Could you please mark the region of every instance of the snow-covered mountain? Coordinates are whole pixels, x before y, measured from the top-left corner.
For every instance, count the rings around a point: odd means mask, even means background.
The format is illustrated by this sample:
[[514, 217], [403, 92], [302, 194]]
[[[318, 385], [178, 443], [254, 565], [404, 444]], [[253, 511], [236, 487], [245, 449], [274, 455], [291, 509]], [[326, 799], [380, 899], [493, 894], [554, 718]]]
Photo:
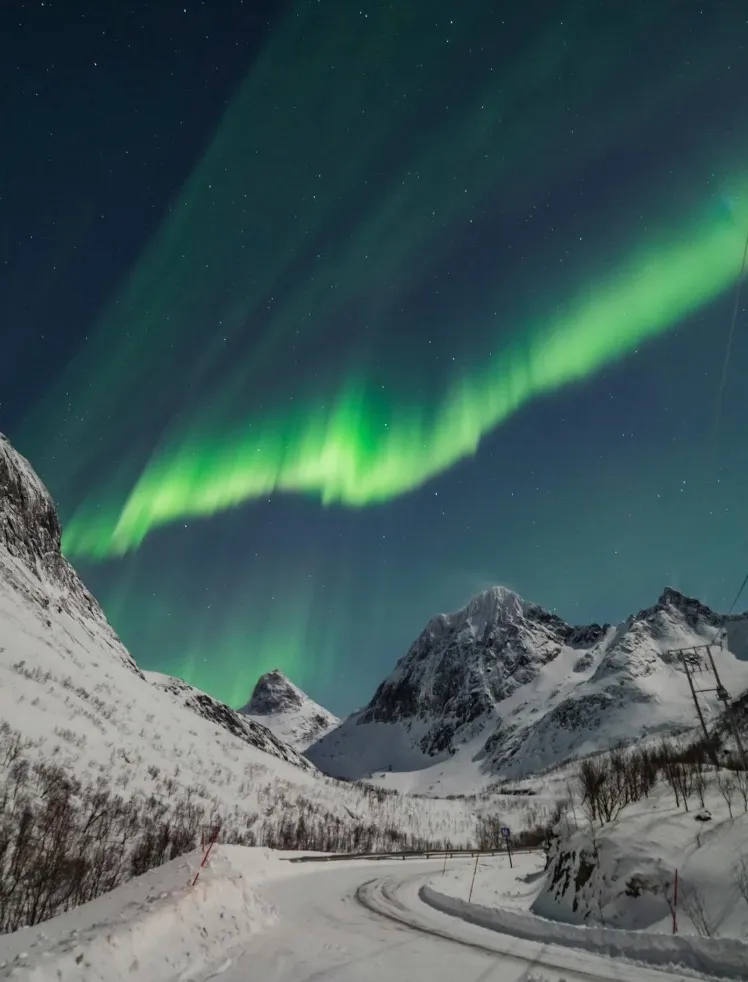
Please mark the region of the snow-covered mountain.
[[247, 704], [240, 712], [266, 727], [282, 741], [299, 751], [303, 751], [340, 723], [338, 718], [314, 701], [279, 671], [275, 669], [265, 674], [259, 679]]
[[0, 786], [5, 784], [20, 755], [32, 769], [39, 761], [54, 765], [89, 789], [102, 789], [118, 798], [203, 809], [205, 820], [219, 816], [225, 828], [249, 842], [293, 844], [302, 825], [306, 838], [313, 831], [320, 848], [346, 848], [364, 830], [363, 842], [380, 849], [391, 826], [406, 841], [450, 839], [461, 843], [473, 840], [477, 820], [474, 811], [461, 802], [433, 802], [428, 809], [400, 796], [377, 797], [360, 788], [331, 781], [270, 730], [180, 680], [140, 670], [107, 621], [102, 610], [60, 552], [61, 528], [51, 497], [26, 460], [0, 434]]
[[[501, 586], [481, 593], [455, 614], [436, 616], [376, 692], [371, 702], [309, 748], [306, 755], [322, 770], [345, 779], [372, 777], [389, 786], [436, 793], [463, 793], [500, 778], [509, 778], [551, 767], [578, 756], [651, 735], [684, 731], [694, 727], [695, 715], [687, 679], [671, 649], [714, 642], [719, 630], [726, 643], [712, 650], [724, 684], [735, 696], [748, 687], [748, 613], [727, 618], [669, 588], [656, 603], [617, 626], [593, 624], [578, 628]], [[721, 709], [712, 694], [702, 697], [706, 718], [715, 719]]]

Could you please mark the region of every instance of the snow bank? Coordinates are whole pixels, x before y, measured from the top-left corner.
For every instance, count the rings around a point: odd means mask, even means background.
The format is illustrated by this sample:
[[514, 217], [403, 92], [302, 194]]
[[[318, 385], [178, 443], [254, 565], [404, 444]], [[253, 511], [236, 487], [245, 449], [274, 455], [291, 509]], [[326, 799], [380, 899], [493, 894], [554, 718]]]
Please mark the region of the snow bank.
[[277, 921], [277, 913], [259, 898], [256, 885], [281, 873], [279, 860], [267, 850], [217, 846], [194, 888], [190, 885], [201, 856], [199, 852], [175, 860], [125, 884], [101, 898], [44, 923], [0, 938], [0, 978], [11, 978], [19, 982], [109, 982], [116, 978], [126, 978], [131, 982], [157, 982], [176, 979], [185, 982], [225, 959], [248, 937]]
[[[557, 826], [562, 838], [555, 844], [544, 888], [531, 906], [534, 913], [544, 918], [569, 924], [596, 924], [627, 930], [644, 930], [670, 934], [674, 871], [679, 875], [678, 926], [681, 934], [708, 933], [716, 937], [748, 938], [748, 902], [741, 895], [735, 872], [748, 857], [748, 814], [744, 813], [742, 800], [734, 802], [732, 818], [710, 775], [704, 801], [712, 818], [706, 822], [699, 821], [700, 801], [693, 795], [689, 813], [677, 808], [669, 788], [659, 784], [649, 798], [626, 807], [615, 821], [601, 827], [574, 829], [573, 817]], [[709, 931], [692, 921], [696, 898]]]
[[451, 896], [467, 899], [472, 885], [472, 901], [490, 907], [499, 906], [503, 908], [528, 912], [542, 887], [545, 874], [545, 856], [542, 851], [514, 853], [512, 868], [505, 852], [492, 856], [481, 856], [476, 869], [474, 859], [459, 861], [448, 861], [443, 871], [434, 878], [433, 885], [439, 892]]
[[613, 957], [624, 957], [654, 966], [676, 966], [703, 974], [738, 980], [748, 979], [748, 944], [735, 939], [701, 938], [628, 931], [594, 926], [588, 927], [558, 923], [530, 914], [491, 908], [440, 893], [427, 883], [418, 891], [421, 900], [436, 910], [458, 917], [467, 922], [521, 939], [576, 948]]

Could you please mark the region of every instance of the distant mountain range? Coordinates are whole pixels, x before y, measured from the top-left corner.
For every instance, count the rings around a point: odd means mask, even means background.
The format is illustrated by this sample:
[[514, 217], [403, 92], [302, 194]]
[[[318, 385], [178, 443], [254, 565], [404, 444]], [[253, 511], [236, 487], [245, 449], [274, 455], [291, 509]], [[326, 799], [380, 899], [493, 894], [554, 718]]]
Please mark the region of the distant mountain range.
[[[748, 614], [725, 617], [669, 588], [655, 604], [617, 625], [574, 626], [501, 586], [486, 590], [458, 612], [433, 618], [363, 709], [341, 721], [313, 701], [276, 670], [262, 677], [241, 713], [180, 680], [140, 670], [60, 550], [61, 530], [53, 501], [27, 461], [0, 437], [0, 734], [8, 727], [26, 738], [30, 756], [54, 761], [87, 782], [105, 780], [147, 795], [154, 789], [199, 789], [208, 805], [236, 803], [235, 784], [258, 808], [263, 786], [281, 779], [290, 787], [319, 789], [317, 769], [348, 780], [363, 778], [397, 789], [437, 795], [469, 794], [499, 781], [554, 767], [570, 759], [624, 742], [692, 729], [696, 721], [687, 681], [671, 649], [725, 640], [714, 652], [724, 684], [735, 697], [748, 690]], [[323, 783], [326, 807], [343, 816], [342, 790]], [[706, 718], [715, 720], [719, 707], [712, 694], [702, 697]]]
[[[580, 755], [661, 734], [674, 734], [694, 728], [696, 719], [687, 679], [673, 649], [714, 642], [718, 635], [725, 645], [715, 644], [714, 655], [724, 684], [735, 697], [748, 688], [748, 613], [726, 617], [668, 587], [656, 604], [633, 615], [620, 624], [574, 626], [503, 587], [494, 587], [476, 596], [461, 611], [433, 618], [364, 708], [350, 716], [310, 745], [305, 753], [323, 772], [348, 779], [370, 778], [396, 788], [443, 794], [471, 792], [489, 783], [551, 768]], [[712, 693], [701, 697], [707, 719], [714, 720], [722, 709]], [[263, 717], [273, 729], [271, 714]]]

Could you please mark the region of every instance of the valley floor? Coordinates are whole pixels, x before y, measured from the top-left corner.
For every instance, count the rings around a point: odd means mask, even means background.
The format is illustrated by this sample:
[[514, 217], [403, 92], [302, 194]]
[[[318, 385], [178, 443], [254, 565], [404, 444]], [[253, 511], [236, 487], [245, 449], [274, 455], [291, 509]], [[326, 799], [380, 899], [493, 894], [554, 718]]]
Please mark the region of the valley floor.
[[[451, 860], [443, 876], [443, 860], [289, 864], [266, 851], [221, 847], [194, 891], [188, 887], [195, 855], [150, 872], [100, 900], [33, 928], [0, 939], [0, 977], [41, 982], [62, 977], [68, 982], [96, 982], [126, 977], [134, 981], [247, 982], [260, 979], [264, 982], [412, 982], [584, 982], [615, 979], [620, 982], [671, 982], [705, 976], [656, 969], [538, 940], [522, 940], [437, 910], [423, 902], [422, 889], [427, 883], [454, 896], [466, 893], [475, 864], [471, 859]], [[504, 857], [481, 861], [474, 898], [485, 904], [502, 898], [520, 908], [527, 905], [533, 877], [539, 865], [537, 857], [522, 856], [517, 869], [509, 871]]]

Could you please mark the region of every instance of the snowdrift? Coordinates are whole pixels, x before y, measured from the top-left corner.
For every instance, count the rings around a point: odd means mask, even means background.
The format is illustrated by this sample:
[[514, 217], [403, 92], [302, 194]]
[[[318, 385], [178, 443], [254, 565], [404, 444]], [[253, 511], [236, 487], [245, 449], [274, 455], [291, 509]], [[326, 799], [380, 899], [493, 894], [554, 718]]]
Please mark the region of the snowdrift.
[[654, 966], [676, 966], [707, 975], [739, 980], [748, 979], [748, 944], [735, 939], [702, 938], [618, 930], [611, 928], [581, 926], [557, 923], [534, 915], [487, 907], [441, 893], [429, 885], [424, 885], [419, 892], [420, 898], [432, 908], [485, 928], [527, 940], [576, 948], [613, 957], [624, 957]]
[[262, 930], [277, 921], [277, 913], [259, 898], [255, 887], [276, 872], [281, 862], [267, 850], [236, 847], [217, 847], [193, 888], [191, 884], [202, 854], [197, 852], [176, 860], [126, 883], [105, 896], [40, 925], [0, 938], [0, 977], [23, 982], [107, 982], [118, 978], [138, 982], [156, 982], [178, 978], [185, 982], [200, 975], [208, 968], [226, 960], [248, 936]]

